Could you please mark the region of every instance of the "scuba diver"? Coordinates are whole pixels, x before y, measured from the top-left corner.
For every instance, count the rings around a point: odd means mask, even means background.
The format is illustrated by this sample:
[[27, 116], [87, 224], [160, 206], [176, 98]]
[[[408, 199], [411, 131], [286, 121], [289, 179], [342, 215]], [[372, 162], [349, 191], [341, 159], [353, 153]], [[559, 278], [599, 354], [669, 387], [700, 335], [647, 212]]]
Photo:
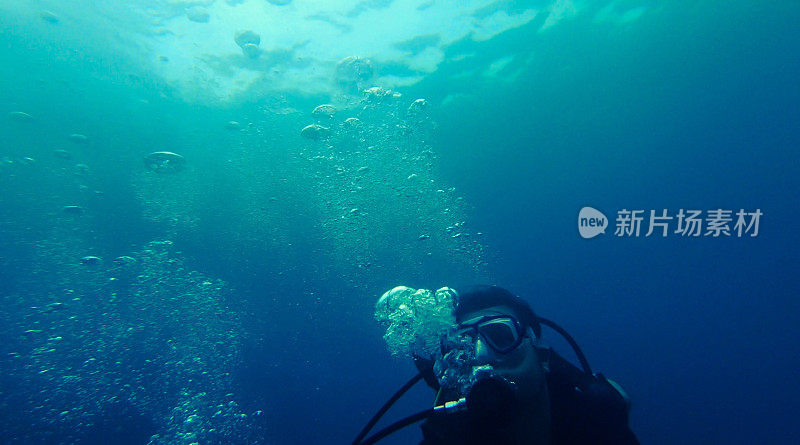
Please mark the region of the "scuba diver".
[[[556, 324], [535, 314], [526, 301], [505, 289], [495, 286], [477, 286], [461, 293], [445, 287], [434, 292], [400, 286], [384, 294], [376, 306], [376, 318], [388, 327], [385, 338], [392, 353], [410, 355], [420, 372], [398, 391], [374, 416], [353, 443], [371, 444], [408, 425], [420, 421], [424, 439], [419, 445], [470, 444], [510, 445], [515, 444], [610, 444], [627, 445], [640, 443], [627, 424], [630, 403], [626, 393], [619, 385], [600, 374], [593, 373], [583, 353], [569, 334]], [[374, 425], [397, 399], [421, 379], [437, 392], [433, 407], [405, 418], [364, 439]], [[563, 336], [576, 352], [581, 368], [570, 363], [542, 342], [542, 325], [548, 326]]]

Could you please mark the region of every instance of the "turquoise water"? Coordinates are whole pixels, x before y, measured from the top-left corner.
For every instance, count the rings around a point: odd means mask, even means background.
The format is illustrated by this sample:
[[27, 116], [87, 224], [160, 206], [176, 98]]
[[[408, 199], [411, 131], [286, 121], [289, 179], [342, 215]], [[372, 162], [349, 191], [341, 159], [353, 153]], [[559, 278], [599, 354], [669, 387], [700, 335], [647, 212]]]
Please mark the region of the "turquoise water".
[[[799, 7], [791, 2], [479, 2], [345, 1], [316, 4], [270, 1], [0, 2], [0, 337], [0, 443], [348, 443], [385, 399], [415, 372], [412, 364], [390, 356], [372, 314], [376, 298], [395, 285], [432, 288], [489, 282], [506, 287], [527, 299], [538, 313], [561, 323], [578, 340], [595, 369], [621, 383], [634, 399], [630, 425], [643, 443], [793, 443], [800, 435], [792, 415], [797, 411], [798, 265], [797, 149], [800, 139]], [[666, 210], [674, 218], [680, 209], [762, 211], [758, 236], [685, 237], [675, 233], [636, 237], [615, 237], [613, 227], [592, 239], [581, 239], [574, 223], [584, 206], [597, 208], [613, 223], [621, 209]], [[388, 415], [394, 419], [429, 406], [434, 395], [418, 387]], [[158, 171], [144, 160], [151, 152], [176, 152], [168, 171]], [[421, 435], [413, 426], [387, 439], [386, 443], [416, 443]], [[568, 356], [568, 349], [548, 333], [546, 338]], [[259, 35], [238, 38], [244, 29]]]

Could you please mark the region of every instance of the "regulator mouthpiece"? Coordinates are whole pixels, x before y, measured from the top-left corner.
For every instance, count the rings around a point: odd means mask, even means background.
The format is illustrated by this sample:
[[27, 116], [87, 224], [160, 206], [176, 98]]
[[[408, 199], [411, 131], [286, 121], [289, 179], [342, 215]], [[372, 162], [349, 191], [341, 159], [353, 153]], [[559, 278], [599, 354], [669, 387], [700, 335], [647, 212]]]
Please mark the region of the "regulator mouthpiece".
[[516, 407], [517, 401], [515, 388], [513, 384], [502, 378], [498, 377], [488, 377], [480, 379], [473, 384], [468, 393], [466, 399], [467, 409], [477, 418], [486, 423], [501, 427], [510, 422], [512, 417], [507, 414], [516, 412]]

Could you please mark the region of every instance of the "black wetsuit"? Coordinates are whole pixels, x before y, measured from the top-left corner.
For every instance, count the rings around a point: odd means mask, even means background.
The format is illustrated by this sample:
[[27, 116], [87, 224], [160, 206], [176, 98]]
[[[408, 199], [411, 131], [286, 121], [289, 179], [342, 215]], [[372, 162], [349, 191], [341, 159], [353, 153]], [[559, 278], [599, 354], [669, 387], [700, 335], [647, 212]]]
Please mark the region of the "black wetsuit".
[[[552, 443], [556, 445], [577, 444], [618, 445], [634, 445], [640, 443], [628, 426], [628, 411], [625, 400], [602, 375], [590, 377], [551, 350], [547, 378], [550, 404]], [[512, 443], [505, 428], [497, 425], [496, 418], [491, 422], [484, 422], [480, 416], [467, 411], [440, 417], [431, 417], [422, 424], [424, 438], [420, 445], [476, 445], [480, 444], [499, 445]], [[515, 413], [509, 412], [502, 417], [513, 419]], [[425, 378], [429, 384], [434, 383], [430, 378]]]

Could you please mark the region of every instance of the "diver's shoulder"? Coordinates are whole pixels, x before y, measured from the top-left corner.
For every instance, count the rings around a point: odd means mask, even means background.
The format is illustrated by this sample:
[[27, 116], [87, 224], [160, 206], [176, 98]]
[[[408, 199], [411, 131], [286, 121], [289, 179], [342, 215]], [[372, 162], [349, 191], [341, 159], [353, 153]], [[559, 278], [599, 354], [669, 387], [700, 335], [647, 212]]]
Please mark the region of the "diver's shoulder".
[[551, 420], [555, 444], [614, 444], [627, 445], [639, 443], [635, 435], [628, 426], [628, 418], [630, 403], [626, 392], [615, 382], [609, 380], [602, 374], [588, 375], [551, 350], [547, 376], [547, 385], [550, 398]]

